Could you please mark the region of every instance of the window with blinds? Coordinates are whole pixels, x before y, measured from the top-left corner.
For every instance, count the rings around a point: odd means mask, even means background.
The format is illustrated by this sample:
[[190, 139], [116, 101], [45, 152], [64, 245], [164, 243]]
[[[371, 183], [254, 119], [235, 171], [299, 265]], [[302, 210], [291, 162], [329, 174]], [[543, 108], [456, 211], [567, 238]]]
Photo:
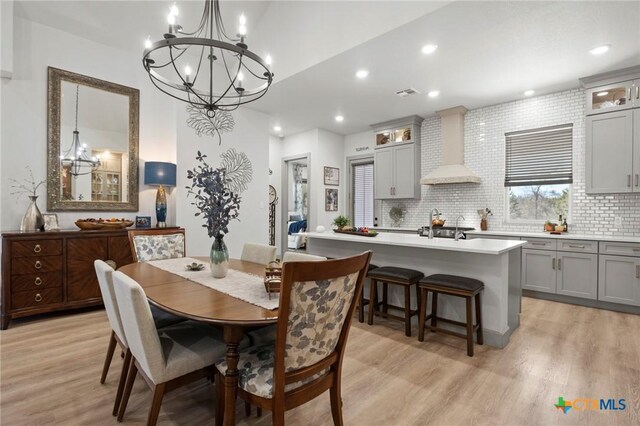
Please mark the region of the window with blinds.
[[505, 186], [510, 187], [515, 186], [552, 185], [572, 183], [572, 124], [506, 133], [506, 153], [505, 176]]
[[373, 163], [366, 163], [364, 164], [354, 164], [352, 167], [352, 223], [354, 227], [372, 227], [374, 222], [374, 167]]

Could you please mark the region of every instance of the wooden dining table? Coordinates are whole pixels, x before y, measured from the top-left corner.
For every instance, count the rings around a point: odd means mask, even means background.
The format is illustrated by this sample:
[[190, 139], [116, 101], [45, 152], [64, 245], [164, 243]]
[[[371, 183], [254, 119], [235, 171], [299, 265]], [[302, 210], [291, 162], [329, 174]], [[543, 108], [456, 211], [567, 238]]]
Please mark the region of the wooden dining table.
[[[208, 323], [222, 328], [224, 341], [227, 347], [226, 358], [228, 368], [225, 373], [225, 402], [224, 425], [235, 425], [235, 409], [238, 381], [238, 367], [239, 356], [238, 347], [245, 334], [246, 328], [273, 324], [277, 322], [278, 310], [269, 310], [223, 293], [143, 262], [121, 266], [118, 270], [138, 282], [143, 288], [150, 303], [167, 312], [193, 320]], [[235, 270], [263, 277], [265, 270], [265, 265], [230, 258], [230, 268]], [[209, 262], [208, 258], [202, 257], [197, 259], [205, 263]]]

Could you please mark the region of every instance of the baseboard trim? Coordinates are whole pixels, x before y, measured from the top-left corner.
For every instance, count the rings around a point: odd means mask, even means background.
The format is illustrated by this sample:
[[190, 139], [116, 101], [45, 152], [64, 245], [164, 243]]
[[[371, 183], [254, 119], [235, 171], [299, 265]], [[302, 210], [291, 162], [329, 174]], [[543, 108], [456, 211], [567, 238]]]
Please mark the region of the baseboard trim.
[[582, 299], [569, 296], [527, 290], [523, 289], [522, 295], [528, 297], [545, 300], [582, 306], [613, 311], [632, 314], [640, 315], [640, 307], [613, 303], [589, 299]]

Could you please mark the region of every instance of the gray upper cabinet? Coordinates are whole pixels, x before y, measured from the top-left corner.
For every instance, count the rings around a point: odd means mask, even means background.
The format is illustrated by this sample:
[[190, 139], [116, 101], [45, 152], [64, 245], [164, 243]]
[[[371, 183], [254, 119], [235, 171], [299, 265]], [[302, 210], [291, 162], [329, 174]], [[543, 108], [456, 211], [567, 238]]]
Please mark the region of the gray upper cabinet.
[[423, 119], [415, 115], [407, 118], [372, 125], [375, 131], [376, 145], [374, 160], [375, 199], [399, 199], [420, 198], [421, 193], [419, 181], [421, 169], [420, 164], [420, 125]]
[[640, 66], [580, 79], [586, 95], [586, 162], [585, 166], [586, 182], [586, 192], [594, 194], [640, 192]]
[[598, 280], [598, 267], [597, 254], [578, 253], [568, 252], [558, 252], [556, 265], [557, 275], [557, 294], [597, 300]]
[[590, 116], [586, 119], [586, 193], [616, 193], [633, 192], [632, 181], [634, 172], [633, 168], [634, 140], [633, 117], [636, 110], [627, 110]]
[[634, 257], [603, 255], [599, 255], [598, 300], [629, 305], [640, 306], [640, 258]]

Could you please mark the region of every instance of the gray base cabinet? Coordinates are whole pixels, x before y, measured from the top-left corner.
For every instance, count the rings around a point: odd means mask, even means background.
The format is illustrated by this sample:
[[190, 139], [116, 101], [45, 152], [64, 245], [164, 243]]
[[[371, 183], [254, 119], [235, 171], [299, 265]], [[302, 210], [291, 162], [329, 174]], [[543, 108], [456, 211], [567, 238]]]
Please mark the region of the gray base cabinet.
[[557, 287], [557, 294], [590, 299], [597, 300], [598, 284], [598, 260], [596, 254], [589, 254], [566, 252], [558, 252], [556, 265]]
[[608, 255], [600, 255], [599, 264], [598, 299], [599, 300], [636, 306], [640, 306], [640, 258]]
[[542, 292], [556, 293], [556, 274], [555, 267], [556, 251], [526, 249], [522, 249], [522, 288], [524, 289]]

